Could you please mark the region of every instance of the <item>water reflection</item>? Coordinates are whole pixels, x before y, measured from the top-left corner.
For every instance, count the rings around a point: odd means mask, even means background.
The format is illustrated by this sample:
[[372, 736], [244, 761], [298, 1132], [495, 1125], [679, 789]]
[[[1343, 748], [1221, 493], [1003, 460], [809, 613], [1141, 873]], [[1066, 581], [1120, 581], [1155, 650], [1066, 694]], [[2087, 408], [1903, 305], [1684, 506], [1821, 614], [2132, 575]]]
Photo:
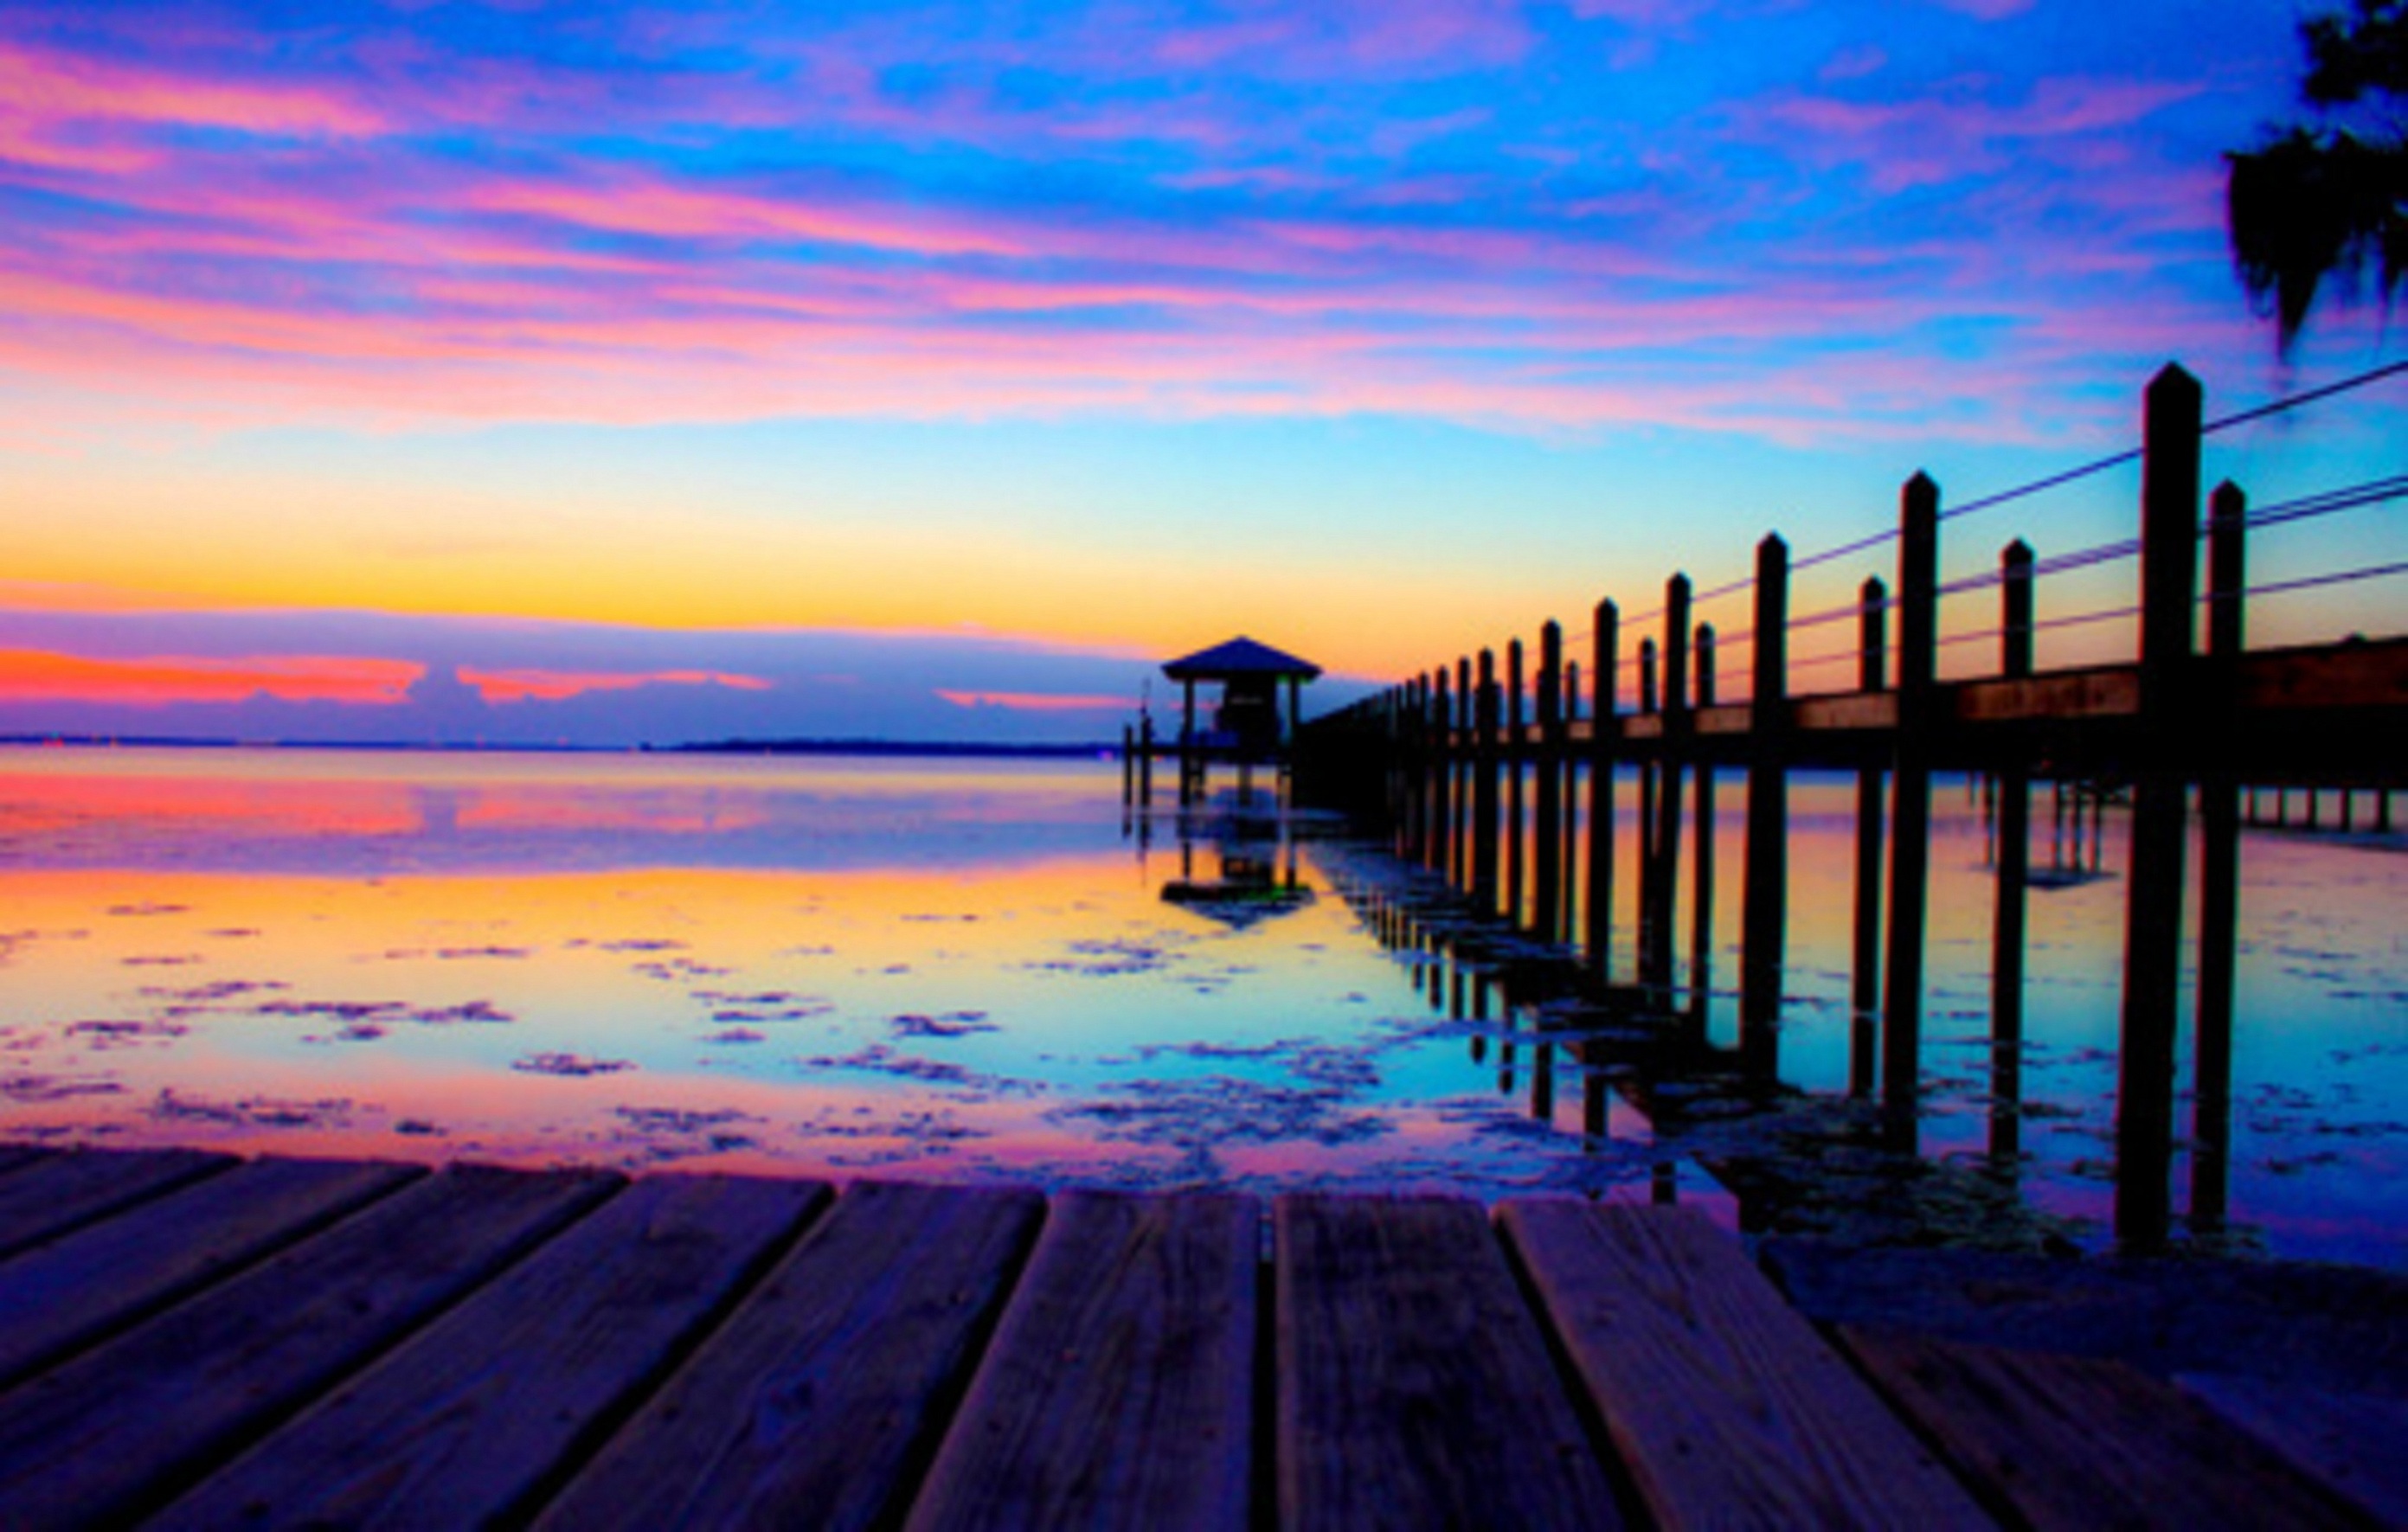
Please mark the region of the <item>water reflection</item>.
[[[20, 752], [0, 756], [1, 966], [0, 1085], [12, 1137], [306, 1152], [1139, 1185], [1415, 1187], [1701, 1199], [1751, 1227], [2025, 1245], [2188, 1242], [2408, 1265], [2408, 872], [2382, 839], [2189, 826], [2186, 907], [2238, 930], [2226, 966], [2187, 938], [2157, 1117], [2132, 1113], [2122, 977], [2135, 801], [2027, 780], [1923, 779], [1927, 831], [1907, 845], [1897, 807], [1916, 789], [1904, 773], [1530, 767], [1517, 792], [1459, 766], [1431, 779], [1394, 847], [1345, 839], [1328, 823], [1232, 802], [1117, 814], [1110, 766]], [[1920, 855], [1918, 969], [1900, 977], [1895, 939]], [[2200, 820], [2230, 825], [2240, 809], [2208, 796]], [[1485, 801], [1498, 828], [1477, 848], [1472, 813]]]

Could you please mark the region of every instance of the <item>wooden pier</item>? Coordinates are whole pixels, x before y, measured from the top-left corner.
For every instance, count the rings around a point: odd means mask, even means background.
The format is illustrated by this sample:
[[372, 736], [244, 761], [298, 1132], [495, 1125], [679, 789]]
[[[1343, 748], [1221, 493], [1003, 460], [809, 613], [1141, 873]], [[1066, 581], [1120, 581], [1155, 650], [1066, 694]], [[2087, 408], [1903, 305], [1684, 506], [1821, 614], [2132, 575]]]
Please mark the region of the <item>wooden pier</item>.
[[[2097, 877], [2102, 808], [2114, 796], [2128, 839], [2116, 1143], [2116, 1230], [2128, 1251], [2162, 1249], [2173, 1219], [2186, 900], [2194, 815], [2198, 836], [2189, 1217], [2196, 1229], [2220, 1231], [2224, 1217], [2241, 836], [2244, 825], [2325, 825], [2388, 837], [2408, 775], [2408, 637], [2251, 650], [2245, 625], [2253, 596], [2408, 575], [2408, 564], [2367, 565], [2253, 587], [2245, 577], [2251, 531], [2408, 499], [2408, 479], [2386, 480], [2255, 509], [2230, 481], [2201, 498], [2203, 445], [2217, 431], [2287, 405], [2205, 422], [2199, 381], [2170, 365], [2145, 390], [2141, 448], [1952, 510], [1922, 473], [1901, 486], [1895, 528], [1799, 560], [1777, 534], [1760, 541], [1750, 577], [1700, 594], [1675, 573], [1656, 613], [1663, 626], [1626, 656], [1621, 608], [1599, 600], [1589, 622], [1585, 694], [1561, 623], [1543, 624], [1531, 687], [1521, 640], [1442, 664], [1308, 724], [1298, 739], [1298, 795], [1380, 828], [1399, 858], [1441, 875], [1483, 914], [1581, 955], [1593, 996], [1650, 995], [1667, 1025], [1706, 991], [1717, 774], [1741, 772], [1746, 805], [1738, 970], [1739, 1054], [1763, 1081], [1776, 1079], [1787, 916], [1789, 774], [1807, 766], [1853, 770], [1857, 790], [1851, 1094], [1879, 1096], [1898, 1147], [1913, 1153], [1920, 1112], [1933, 778], [1956, 770], [1982, 778], [1995, 866], [1992, 1016], [1997, 1099], [2016, 1102], [2028, 888], [2046, 885], [2029, 866], [2033, 792], [2046, 785], [2060, 848], [2070, 808], [2077, 858], [2088, 812], [2089, 875]], [[2002, 548], [1994, 570], [1942, 583], [1940, 541], [1951, 519], [2135, 461], [2142, 470], [2137, 537], [2041, 559], [2022, 537]], [[2128, 561], [2138, 568], [2133, 605], [2039, 619], [2035, 601], [2042, 578]], [[1893, 584], [1868, 578], [1849, 604], [1799, 615], [1790, 609], [1794, 571], [1894, 547]], [[2034, 663], [2042, 630], [2113, 619], [2137, 630], [2130, 659], [2042, 671]], [[1637, 776], [1634, 975], [1615, 973], [1617, 795]], [[1684, 981], [1676, 932], [1685, 835], [1693, 846], [1690, 962]], [[1995, 644], [1996, 672], [1942, 677], [1943, 648]], [[1751, 618], [1739, 634], [1694, 621], [1702, 603], [1744, 595]], [[1994, 625], [1942, 620], [1948, 596], [1996, 600]], [[1825, 661], [1844, 666], [1854, 684], [1824, 692], [1798, 686]], [[2018, 1149], [2003, 1118], [1997, 1159], [2011, 1173]]]
[[517, 1171], [149, 1153], [0, 1151], [0, 1524], [8, 1526], [1034, 1527], [1228, 1528], [1769, 1526], [2359, 1525], [2400, 1518], [2396, 1400], [2321, 1397], [2325, 1419], [2375, 1423], [2375, 1431], [2294, 1431], [2281, 1447], [2167, 1378], [2114, 1362], [1848, 1325], [1827, 1336], [1789, 1305], [1728, 1237], [1685, 1209], [1424, 1197], [1125, 1196], [696, 1176]]

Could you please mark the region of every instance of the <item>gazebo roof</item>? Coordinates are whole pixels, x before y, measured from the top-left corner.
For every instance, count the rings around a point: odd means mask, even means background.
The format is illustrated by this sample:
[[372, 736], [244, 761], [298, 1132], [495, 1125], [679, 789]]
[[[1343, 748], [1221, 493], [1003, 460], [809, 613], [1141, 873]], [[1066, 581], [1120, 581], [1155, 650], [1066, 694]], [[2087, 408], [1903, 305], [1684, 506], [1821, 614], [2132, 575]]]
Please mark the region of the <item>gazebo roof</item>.
[[1173, 680], [1223, 680], [1237, 677], [1292, 677], [1307, 680], [1319, 677], [1323, 670], [1315, 665], [1242, 636], [1164, 665], [1164, 673]]

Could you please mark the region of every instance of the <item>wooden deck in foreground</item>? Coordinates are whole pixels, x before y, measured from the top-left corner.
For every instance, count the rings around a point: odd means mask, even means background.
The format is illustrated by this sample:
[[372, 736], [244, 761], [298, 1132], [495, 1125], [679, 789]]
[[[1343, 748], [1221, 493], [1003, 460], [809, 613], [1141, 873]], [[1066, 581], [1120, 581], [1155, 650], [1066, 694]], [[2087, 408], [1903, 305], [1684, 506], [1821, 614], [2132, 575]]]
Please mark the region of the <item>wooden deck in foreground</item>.
[[2381, 1474], [2401, 1440], [2327, 1432], [2286, 1453], [2170, 1382], [2112, 1363], [1853, 1328], [1828, 1340], [1781, 1298], [1731, 1238], [1685, 1210], [1577, 1203], [1287, 1196], [1266, 1206], [1240, 1196], [1128, 1196], [664, 1175], [644, 1178], [215, 1156], [0, 1149], [0, 1526], [393, 1525], [984, 1527], [1834, 1526], [2359, 1525], [2402, 1515]]

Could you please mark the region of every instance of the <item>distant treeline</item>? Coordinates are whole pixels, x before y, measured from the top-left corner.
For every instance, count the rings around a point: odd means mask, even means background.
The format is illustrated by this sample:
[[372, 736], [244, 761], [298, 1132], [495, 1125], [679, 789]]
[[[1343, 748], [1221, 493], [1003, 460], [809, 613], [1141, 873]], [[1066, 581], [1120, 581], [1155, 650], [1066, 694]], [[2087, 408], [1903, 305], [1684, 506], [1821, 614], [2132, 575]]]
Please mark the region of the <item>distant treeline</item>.
[[743, 754], [807, 754], [909, 757], [1097, 758], [1117, 755], [1117, 746], [1104, 743], [1063, 744], [890, 740], [874, 738], [801, 738], [794, 739], [736, 739], [658, 748], [661, 752]]

